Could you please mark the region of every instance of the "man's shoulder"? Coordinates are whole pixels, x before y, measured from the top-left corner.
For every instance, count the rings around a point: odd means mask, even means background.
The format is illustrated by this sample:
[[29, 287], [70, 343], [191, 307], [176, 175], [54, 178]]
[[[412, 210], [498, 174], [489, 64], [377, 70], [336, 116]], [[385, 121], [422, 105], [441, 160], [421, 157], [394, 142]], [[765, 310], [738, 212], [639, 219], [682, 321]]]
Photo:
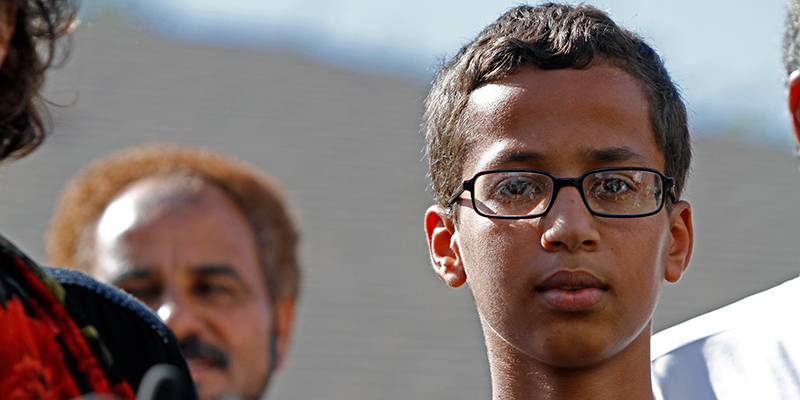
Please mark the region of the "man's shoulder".
[[795, 278], [780, 285], [658, 333], [652, 339], [651, 350], [653, 383], [663, 393], [664, 400], [681, 399], [800, 398], [800, 387], [796, 378], [800, 371], [800, 319], [794, 317], [800, 308], [800, 278]]
[[683, 348], [712, 338], [721, 336], [730, 340], [741, 336], [743, 340], [750, 336], [747, 332], [778, 330], [774, 333], [779, 333], [786, 324], [795, 324], [796, 318], [787, 318], [786, 310], [790, 309], [792, 314], [796, 313], [800, 307], [800, 277], [790, 280], [767, 290], [763, 291], [721, 308], [699, 316], [655, 334], [651, 341], [651, 358], [654, 360]]

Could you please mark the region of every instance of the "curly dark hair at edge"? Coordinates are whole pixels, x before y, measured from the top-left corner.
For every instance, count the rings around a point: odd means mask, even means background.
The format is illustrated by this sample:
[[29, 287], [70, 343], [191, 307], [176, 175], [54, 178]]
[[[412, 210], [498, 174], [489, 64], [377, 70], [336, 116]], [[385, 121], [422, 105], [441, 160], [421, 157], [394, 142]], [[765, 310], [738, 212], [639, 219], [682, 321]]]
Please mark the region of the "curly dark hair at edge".
[[7, 57], [0, 68], [0, 161], [10, 158], [15, 159], [21, 158], [30, 153], [42, 143], [47, 133], [49, 122], [48, 112], [40, 95], [46, 71], [53, 63], [56, 51], [56, 41], [70, 31], [75, 22], [78, 5], [78, 0], [18, 0], [14, 32], [9, 45]]
[[438, 72], [426, 101], [422, 130], [425, 134], [431, 184], [435, 199], [439, 205], [446, 207], [448, 198], [460, 183], [464, 157], [471, 143], [466, 107], [471, 93], [484, 83], [501, 79], [513, 75], [525, 64], [544, 69], [586, 68], [595, 60], [600, 59], [612, 63], [633, 76], [640, 84], [649, 103], [651, 125], [657, 145], [665, 158], [665, 174], [676, 178], [676, 196], [680, 196], [688, 173], [691, 157], [691, 147], [686, 110], [677, 88], [671, 80], [659, 56], [646, 42], [633, 32], [615, 24], [605, 12], [586, 4], [573, 6], [548, 3], [535, 7], [523, 5], [510, 10], [486, 28], [471, 42], [467, 44]]

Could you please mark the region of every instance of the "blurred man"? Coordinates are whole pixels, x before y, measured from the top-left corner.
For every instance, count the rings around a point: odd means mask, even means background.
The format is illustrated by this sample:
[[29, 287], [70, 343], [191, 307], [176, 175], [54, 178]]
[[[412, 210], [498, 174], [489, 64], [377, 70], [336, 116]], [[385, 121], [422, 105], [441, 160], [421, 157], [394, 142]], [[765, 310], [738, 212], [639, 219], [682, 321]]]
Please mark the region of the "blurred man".
[[228, 396], [249, 399], [260, 398], [273, 371], [280, 366], [287, 352], [299, 282], [299, 273], [296, 255], [297, 233], [280, 188], [270, 179], [252, 167], [210, 151], [176, 146], [150, 145], [117, 153], [92, 164], [67, 186], [59, 199], [48, 235], [47, 252], [51, 263], [83, 270], [100, 280], [120, 287], [147, 303], [177, 335], [201, 397], [205, 400]]
[[[795, 278], [780, 285], [656, 334], [652, 340], [652, 352], [654, 380], [661, 389], [664, 399], [800, 399], [800, 320], [797, 316], [800, 305], [800, 278]], [[800, 0], [789, 0], [784, 36], [784, 63], [787, 80], [789, 110], [792, 117], [792, 125], [796, 140], [800, 143], [800, 36]]]

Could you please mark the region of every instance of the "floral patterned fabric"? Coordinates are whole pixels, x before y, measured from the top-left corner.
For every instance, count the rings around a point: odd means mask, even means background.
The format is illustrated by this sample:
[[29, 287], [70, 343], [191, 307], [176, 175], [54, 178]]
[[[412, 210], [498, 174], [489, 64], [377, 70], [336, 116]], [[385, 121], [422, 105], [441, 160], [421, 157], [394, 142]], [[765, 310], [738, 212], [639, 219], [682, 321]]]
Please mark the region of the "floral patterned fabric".
[[41, 268], [0, 235], [0, 395], [2, 399], [19, 400], [45, 399], [50, 400], [73, 399], [86, 394], [105, 395], [117, 399], [135, 399], [134, 392], [128, 383], [117, 371], [110, 354], [94, 327], [82, 319], [82, 314], [72, 311], [67, 301], [64, 288]]

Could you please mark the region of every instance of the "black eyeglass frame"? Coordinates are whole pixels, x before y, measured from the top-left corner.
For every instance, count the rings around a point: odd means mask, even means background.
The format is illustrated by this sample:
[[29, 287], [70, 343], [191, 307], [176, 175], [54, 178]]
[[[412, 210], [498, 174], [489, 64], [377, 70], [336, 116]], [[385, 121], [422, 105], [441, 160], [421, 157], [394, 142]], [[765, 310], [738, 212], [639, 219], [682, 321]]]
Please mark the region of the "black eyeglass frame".
[[[577, 188], [588, 211], [595, 216], [615, 218], [634, 218], [655, 215], [663, 209], [667, 196], [662, 196], [660, 204], [654, 211], [635, 214], [613, 214], [594, 211], [589, 204], [582, 185], [583, 181], [588, 175], [611, 171], [645, 171], [657, 174], [662, 179], [662, 193], [668, 194], [673, 203], [678, 202], [674, 190], [675, 178], [668, 177], [658, 170], [644, 167], [607, 167], [587, 171], [578, 177], [570, 178], [559, 178], [548, 172], [534, 169], [495, 169], [478, 172], [470, 179], [462, 182], [460, 186], [449, 199], [447, 203], [450, 208], [459, 198], [466, 191], [470, 192], [471, 202], [474, 210], [477, 214], [487, 218], [500, 219], [526, 219], [542, 217], [550, 211], [561, 188], [565, 186], [573, 186]], [[475, 182], [480, 176], [492, 173], [502, 173], [504, 172], [524, 172], [535, 173], [547, 176], [554, 182], [553, 194], [545, 210], [541, 213], [516, 216], [511, 216], [487, 214], [481, 211], [476, 203], [474, 189]]]

